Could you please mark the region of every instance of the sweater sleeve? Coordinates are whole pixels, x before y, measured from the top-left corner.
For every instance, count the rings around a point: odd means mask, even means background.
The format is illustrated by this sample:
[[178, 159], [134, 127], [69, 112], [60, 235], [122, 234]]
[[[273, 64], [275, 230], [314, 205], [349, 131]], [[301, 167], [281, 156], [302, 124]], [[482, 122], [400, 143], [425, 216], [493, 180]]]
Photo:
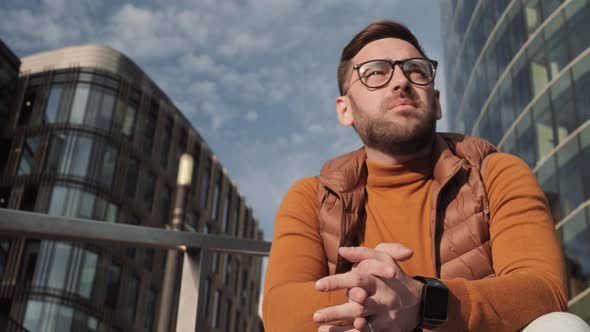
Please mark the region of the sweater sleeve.
[[462, 279], [443, 280], [450, 290], [448, 323], [437, 330], [446, 331], [518, 331], [536, 318], [548, 312], [566, 310], [567, 302], [565, 287], [565, 272], [562, 254], [546, 199], [532, 171], [523, 161], [513, 155], [502, 153], [496, 153], [490, 156], [484, 179], [490, 203], [490, 234], [493, 265], [497, 277], [473, 281]]
[[310, 177], [297, 181], [286, 194], [276, 216], [275, 231], [269, 258], [265, 279], [263, 305], [263, 318], [265, 330], [270, 332], [279, 331], [316, 331], [319, 326], [313, 322], [312, 316], [315, 311], [321, 308], [344, 303], [348, 300], [343, 291], [324, 293], [316, 291], [314, 287], [316, 281], [327, 275], [327, 269], [326, 256], [320, 234], [317, 213], [317, 179]]

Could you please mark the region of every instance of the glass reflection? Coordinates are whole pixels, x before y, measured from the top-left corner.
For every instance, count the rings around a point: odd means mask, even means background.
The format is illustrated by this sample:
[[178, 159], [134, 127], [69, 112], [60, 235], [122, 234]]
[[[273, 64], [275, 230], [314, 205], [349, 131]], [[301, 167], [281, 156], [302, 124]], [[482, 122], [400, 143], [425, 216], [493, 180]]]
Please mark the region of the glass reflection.
[[60, 101], [62, 96], [63, 88], [63, 84], [55, 84], [50, 87], [50, 91], [44, 115], [44, 122], [49, 123], [55, 123], [56, 121], [58, 112], [60, 108]]
[[21, 157], [18, 168], [17, 173], [18, 176], [28, 175], [31, 174], [34, 164], [34, 160], [36, 155], [40, 140], [38, 136], [34, 136], [32, 137], [27, 137], [24, 142], [21, 152]]
[[83, 312], [76, 310], [68, 305], [36, 300], [30, 300], [27, 303], [23, 326], [30, 331], [58, 332], [67, 331], [93, 332], [102, 330], [102, 325], [98, 319]]
[[570, 71], [564, 75], [555, 83], [551, 86], [551, 90], [553, 109], [558, 111], [555, 112], [555, 117], [558, 143], [560, 143], [578, 127], [579, 123], [577, 120], [573, 102], [574, 99], [571, 87]]
[[574, 137], [574, 139], [570, 140], [566, 145], [560, 148], [557, 154], [559, 189], [559, 195], [561, 212], [561, 216], [564, 217], [570, 213], [583, 202], [583, 190], [581, 180], [580, 182], [581, 176], [578, 142], [577, 137]]
[[547, 95], [543, 95], [535, 104], [532, 109], [533, 117], [533, 121], [535, 125], [537, 156], [540, 159], [547, 155], [555, 146], [555, 137], [553, 129], [553, 119], [549, 99]]
[[573, 297], [585, 290], [590, 284], [590, 242], [586, 240], [590, 237], [590, 227], [588, 219], [588, 207], [579, 213], [560, 227], [559, 231], [562, 241], [566, 263], [567, 279], [569, 299]]
[[33, 285], [37, 287], [50, 288], [76, 294], [87, 299], [91, 297], [94, 285], [97, 268], [97, 254], [91, 251], [77, 247], [65, 242], [41, 241], [38, 257], [35, 263], [35, 269], [33, 277]]

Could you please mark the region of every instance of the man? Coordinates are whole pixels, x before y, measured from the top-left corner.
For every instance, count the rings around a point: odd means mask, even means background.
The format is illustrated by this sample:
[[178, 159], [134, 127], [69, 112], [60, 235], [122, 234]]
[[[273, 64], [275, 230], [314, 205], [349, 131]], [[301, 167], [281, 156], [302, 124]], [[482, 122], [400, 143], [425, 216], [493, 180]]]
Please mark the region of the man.
[[[433, 89], [437, 63], [427, 57], [413, 34], [404, 26], [396, 22], [378, 21], [365, 28], [344, 48], [338, 69], [339, 96], [336, 100], [338, 120], [343, 126], [353, 126], [363, 142], [363, 148], [325, 163], [320, 176], [301, 179], [289, 189], [278, 212], [266, 278], [263, 311], [266, 331], [409, 331], [422, 328], [440, 331], [518, 331], [542, 315], [535, 325], [583, 323], [578, 317], [564, 313], [544, 314], [566, 310], [567, 302], [563, 261], [546, 200], [531, 171], [522, 161], [512, 155], [496, 152], [494, 147], [480, 139], [454, 134], [435, 134], [436, 121], [442, 117], [438, 90]], [[531, 325], [526, 331], [540, 331]]]

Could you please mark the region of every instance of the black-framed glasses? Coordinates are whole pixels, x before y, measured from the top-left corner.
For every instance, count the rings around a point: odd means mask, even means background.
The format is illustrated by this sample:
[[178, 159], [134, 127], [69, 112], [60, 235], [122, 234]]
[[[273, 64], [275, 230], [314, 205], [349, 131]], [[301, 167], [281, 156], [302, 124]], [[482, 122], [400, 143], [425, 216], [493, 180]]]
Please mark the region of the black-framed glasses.
[[400, 60], [394, 60], [380, 59], [372, 60], [353, 66], [353, 69], [357, 71], [359, 78], [363, 84], [369, 88], [380, 88], [388, 84], [392, 78], [396, 65], [399, 65], [405, 77], [412, 83], [416, 85], [423, 86], [431, 84], [434, 80], [438, 63], [437, 61], [419, 57]]

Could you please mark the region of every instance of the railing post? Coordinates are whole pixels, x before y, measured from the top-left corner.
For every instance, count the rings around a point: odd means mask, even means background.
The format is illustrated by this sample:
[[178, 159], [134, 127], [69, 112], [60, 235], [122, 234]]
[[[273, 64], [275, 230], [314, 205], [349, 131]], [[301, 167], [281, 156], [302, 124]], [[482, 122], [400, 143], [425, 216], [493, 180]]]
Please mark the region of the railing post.
[[201, 266], [203, 255], [203, 250], [199, 249], [190, 249], [184, 253], [182, 274], [176, 329], [177, 332], [195, 332], [199, 310], [198, 309], [199, 293], [201, 274]]
[[[177, 185], [175, 192], [175, 205], [173, 210], [173, 214], [171, 222], [166, 228], [176, 231], [183, 231], [186, 211], [186, 207], [189, 190], [192, 179], [193, 158], [188, 154], [183, 154], [180, 159], [178, 172]], [[162, 288], [158, 322], [157, 329], [158, 332], [167, 332], [170, 330], [171, 320], [170, 318], [173, 307], [174, 287], [176, 286], [177, 274], [177, 261], [178, 253], [174, 250], [168, 250], [166, 257], [163, 285]]]

